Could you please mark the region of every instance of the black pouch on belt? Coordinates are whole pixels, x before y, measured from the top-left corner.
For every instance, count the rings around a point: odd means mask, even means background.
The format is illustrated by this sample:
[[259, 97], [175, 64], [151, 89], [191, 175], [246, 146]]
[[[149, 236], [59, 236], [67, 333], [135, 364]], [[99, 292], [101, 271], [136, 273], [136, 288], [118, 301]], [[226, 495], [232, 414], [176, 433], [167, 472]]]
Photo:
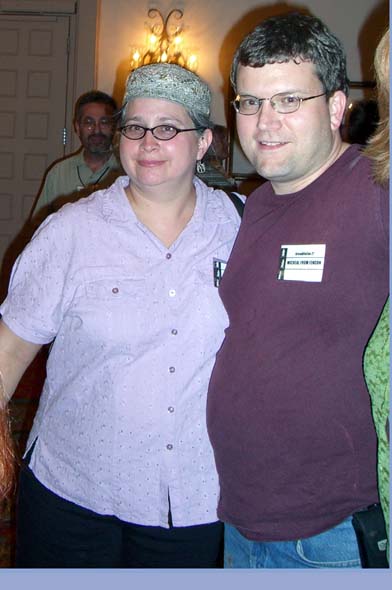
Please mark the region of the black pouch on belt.
[[352, 518], [352, 522], [357, 538], [362, 568], [389, 568], [387, 557], [387, 539], [385, 522], [381, 506], [380, 504], [374, 504], [364, 510], [354, 513]]

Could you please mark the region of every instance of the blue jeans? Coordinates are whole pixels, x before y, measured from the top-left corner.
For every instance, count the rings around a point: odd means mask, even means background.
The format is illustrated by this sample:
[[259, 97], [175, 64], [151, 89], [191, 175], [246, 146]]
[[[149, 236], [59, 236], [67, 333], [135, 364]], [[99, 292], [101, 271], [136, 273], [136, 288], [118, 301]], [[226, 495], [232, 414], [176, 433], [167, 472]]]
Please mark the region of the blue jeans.
[[236, 528], [230, 525], [225, 524], [225, 544], [224, 567], [229, 568], [361, 568], [360, 557], [355, 532], [352, 525], [352, 517], [350, 516], [335, 527], [323, 533], [304, 539], [292, 541], [265, 542], [251, 541], [240, 534]]

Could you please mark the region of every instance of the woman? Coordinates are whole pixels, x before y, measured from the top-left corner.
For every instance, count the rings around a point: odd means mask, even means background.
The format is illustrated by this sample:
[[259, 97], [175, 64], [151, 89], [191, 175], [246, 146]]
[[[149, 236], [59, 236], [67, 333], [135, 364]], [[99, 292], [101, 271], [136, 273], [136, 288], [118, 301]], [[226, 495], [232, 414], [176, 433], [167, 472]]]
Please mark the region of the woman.
[[207, 385], [216, 353], [222, 341], [228, 320], [213, 282], [226, 263], [239, 226], [239, 216], [225, 193], [210, 189], [194, 176], [196, 164], [202, 159], [213, 137], [209, 128], [210, 90], [198, 76], [174, 64], [156, 64], [141, 67], [129, 76], [122, 110], [120, 155], [125, 174], [109, 188], [62, 208], [43, 223], [15, 265], [8, 295], [0, 310], [3, 316], [0, 331], [0, 365], [8, 398], [23, 372], [42, 344], [53, 342], [47, 365], [47, 376], [36, 417], [27, 445], [27, 454], [21, 476], [18, 509], [17, 567], [217, 567], [222, 531], [216, 515], [218, 486], [213, 455], [206, 432], [205, 413]]
[[[390, 488], [389, 477], [390, 455], [389, 432], [389, 402], [390, 372], [389, 331], [390, 321], [389, 302], [388, 298], [376, 327], [365, 350], [364, 361], [364, 372], [372, 403], [372, 411], [378, 438], [378, 480], [380, 500], [385, 519], [387, 536], [389, 537], [389, 492]], [[377, 47], [374, 62], [377, 80], [378, 104], [381, 117], [377, 132], [371, 139], [365, 152], [373, 161], [373, 170], [375, 180], [382, 185], [388, 186], [390, 173], [389, 172], [390, 159], [389, 150], [389, 87], [390, 83], [389, 70], [389, 28], [383, 36]]]

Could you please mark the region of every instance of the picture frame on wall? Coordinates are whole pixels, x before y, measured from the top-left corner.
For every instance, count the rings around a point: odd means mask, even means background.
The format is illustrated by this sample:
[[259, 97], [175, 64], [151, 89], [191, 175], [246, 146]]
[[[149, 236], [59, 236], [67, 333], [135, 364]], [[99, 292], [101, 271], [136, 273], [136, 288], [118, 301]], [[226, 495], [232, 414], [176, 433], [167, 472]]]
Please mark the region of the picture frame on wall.
[[350, 100], [366, 100], [375, 98], [375, 94], [376, 82], [373, 80], [369, 80], [365, 81], [350, 81], [349, 85], [349, 89], [348, 104], [350, 103]]
[[[364, 143], [366, 136], [372, 133], [378, 120], [378, 114], [375, 91], [376, 85], [375, 81], [369, 80], [365, 81], [351, 81], [349, 85], [349, 94], [347, 100], [346, 111], [341, 128], [341, 133], [344, 141], [360, 143]], [[359, 123], [363, 126], [363, 130], [358, 136], [358, 131], [353, 129], [349, 132], [351, 113], [355, 110], [358, 103], [364, 103], [358, 111], [354, 120], [357, 128]], [[366, 105], [367, 101], [370, 104]]]

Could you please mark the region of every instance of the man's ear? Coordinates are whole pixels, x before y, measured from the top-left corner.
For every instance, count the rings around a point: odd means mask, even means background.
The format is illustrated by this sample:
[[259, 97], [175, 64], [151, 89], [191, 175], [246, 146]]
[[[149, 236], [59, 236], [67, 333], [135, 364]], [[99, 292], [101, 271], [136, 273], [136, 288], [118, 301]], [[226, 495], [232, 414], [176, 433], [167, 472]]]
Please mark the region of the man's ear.
[[212, 142], [213, 137], [211, 129], [206, 129], [203, 133], [198, 139], [199, 143], [197, 156], [197, 160], [201, 160], [207, 151]]
[[343, 120], [346, 108], [347, 98], [344, 92], [340, 91], [335, 91], [328, 101], [330, 114], [331, 128], [334, 131], [339, 129]]

